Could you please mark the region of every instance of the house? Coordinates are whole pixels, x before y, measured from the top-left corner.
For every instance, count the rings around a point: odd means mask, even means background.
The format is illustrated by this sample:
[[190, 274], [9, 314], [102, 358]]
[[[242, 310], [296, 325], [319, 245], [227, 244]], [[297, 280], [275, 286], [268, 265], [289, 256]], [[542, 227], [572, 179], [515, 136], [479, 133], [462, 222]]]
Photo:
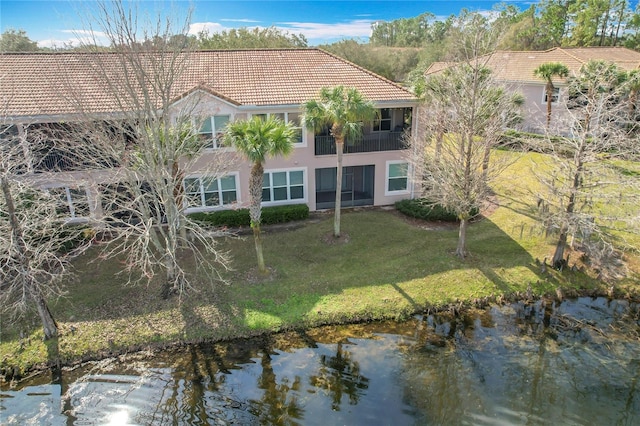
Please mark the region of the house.
[[[547, 104], [546, 81], [534, 75], [534, 70], [542, 64], [550, 62], [560, 62], [569, 68], [569, 76], [577, 76], [582, 65], [592, 60], [602, 60], [612, 62], [624, 70], [628, 71], [640, 68], [640, 53], [623, 47], [596, 47], [562, 48], [558, 47], [543, 51], [497, 51], [478, 58], [479, 63], [489, 68], [497, 80], [504, 83], [513, 90], [522, 94], [525, 99], [523, 107], [524, 114], [522, 127], [525, 131], [538, 132], [543, 132], [546, 125]], [[552, 81], [555, 87], [555, 93], [552, 99], [552, 106], [559, 104], [564, 96], [563, 89], [567, 83], [567, 78], [554, 77]], [[451, 65], [443, 62], [438, 62], [431, 65], [425, 72], [426, 76], [432, 75]], [[562, 109], [558, 109], [554, 112], [552, 107], [552, 123], [561, 121]]]
[[[301, 104], [317, 96], [321, 88], [340, 85], [356, 88], [379, 109], [379, 120], [365, 124], [363, 140], [347, 142], [343, 159], [342, 206], [387, 205], [411, 196], [404, 133], [416, 132], [417, 99], [411, 92], [388, 80], [329, 53], [315, 48], [300, 49], [281, 49], [201, 51], [191, 53], [177, 83], [173, 106], [177, 109], [197, 96], [198, 102], [191, 113], [201, 122], [200, 134], [211, 141], [211, 146], [185, 175], [184, 184], [188, 212], [207, 211], [247, 205], [249, 200], [248, 178], [251, 164], [241, 162], [212, 185], [203, 172], [206, 164], [221, 154], [233, 157], [233, 148], [220, 146], [216, 136], [229, 121], [257, 116], [275, 115], [300, 126]], [[83, 107], [104, 117], [118, 117], [118, 103], [95, 82], [88, 64], [91, 53], [0, 54], [0, 114], [4, 125], [20, 135], [29, 126], [72, 122], [79, 119], [74, 103], [64, 96], [63, 78], [73, 76], [73, 87], [83, 88]], [[263, 206], [306, 203], [312, 211], [333, 208], [335, 203], [336, 173], [335, 143], [326, 132], [315, 133], [300, 127], [300, 136], [290, 157], [269, 159], [265, 164]], [[96, 179], [95, 173], [66, 166], [64, 155], [53, 153], [30, 165], [30, 173], [38, 178], [41, 187], [58, 192], [66, 201], [72, 218], [100, 215], [99, 191], [90, 182]], [[111, 54], [100, 54], [108, 67]]]

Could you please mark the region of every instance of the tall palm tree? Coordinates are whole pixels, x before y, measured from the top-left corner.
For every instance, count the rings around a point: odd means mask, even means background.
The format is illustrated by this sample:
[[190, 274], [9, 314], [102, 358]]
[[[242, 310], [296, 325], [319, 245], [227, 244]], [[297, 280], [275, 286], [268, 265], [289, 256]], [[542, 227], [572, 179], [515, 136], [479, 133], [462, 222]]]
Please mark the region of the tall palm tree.
[[534, 71], [534, 76], [538, 77], [546, 81], [545, 92], [546, 90], [547, 108], [546, 126], [549, 127], [551, 119], [552, 103], [554, 91], [553, 78], [555, 76], [563, 78], [568, 76], [569, 70], [567, 66], [559, 62], [549, 62], [539, 65]]
[[373, 120], [377, 115], [377, 111], [373, 103], [365, 99], [361, 93], [355, 88], [345, 88], [341, 85], [331, 88], [322, 88], [319, 94], [319, 99], [310, 100], [304, 103], [302, 120], [305, 127], [316, 131], [328, 126], [331, 134], [335, 139], [337, 158], [337, 167], [336, 190], [334, 224], [334, 237], [340, 237], [340, 217], [342, 182], [342, 157], [345, 140], [359, 138], [362, 134], [363, 122]]
[[250, 215], [253, 232], [259, 271], [263, 273], [267, 271], [264, 262], [261, 235], [261, 211], [264, 165], [267, 157], [286, 156], [292, 152], [294, 144], [297, 138], [297, 132], [291, 123], [286, 123], [276, 117], [270, 117], [264, 120], [259, 116], [249, 120], [239, 120], [228, 124], [225, 131], [225, 142], [233, 146], [248, 160], [253, 164], [249, 178], [250, 198]]

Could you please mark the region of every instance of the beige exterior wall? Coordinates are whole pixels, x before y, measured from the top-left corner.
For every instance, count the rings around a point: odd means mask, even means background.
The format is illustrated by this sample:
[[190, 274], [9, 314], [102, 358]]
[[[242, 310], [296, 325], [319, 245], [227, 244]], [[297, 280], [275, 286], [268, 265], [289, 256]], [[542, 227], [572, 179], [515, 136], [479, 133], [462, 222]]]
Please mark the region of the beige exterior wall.
[[[300, 170], [304, 171], [304, 198], [290, 201], [264, 202], [264, 206], [288, 204], [306, 203], [312, 211], [316, 210], [316, 180], [315, 171], [319, 168], [334, 168], [338, 165], [336, 155], [315, 156], [314, 132], [303, 130], [303, 142], [296, 145], [292, 154], [287, 158], [271, 158], [266, 161], [264, 167], [266, 172]], [[379, 206], [392, 204], [397, 201], [412, 196], [412, 190], [387, 192], [387, 175], [389, 162], [402, 162], [406, 160], [407, 151], [383, 151], [379, 152], [343, 154], [343, 167], [373, 165], [375, 169], [374, 192], [374, 205]], [[248, 183], [251, 165], [243, 159], [231, 148], [222, 148], [214, 150], [208, 150], [198, 159], [187, 173], [187, 177], [199, 177], [219, 168], [210, 165], [223, 163], [225, 173], [236, 177], [237, 203], [229, 208], [248, 206], [248, 196], [249, 192]], [[212, 96], [208, 95], [200, 98], [198, 104], [193, 110], [193, 116], [230, 115], [232, 120], [249, 118], [253, 114], [278, 113], [286, 112], [291, 113], [300, 113], [300, 106], [286, 106], [270, 108], [239, 108]], [[379, 106], [386, 108], [401, 108], [413, 106], [409, 104], [385, 104]], [[393, 123], [402, 123], [401, 110], [394, 110]], [[416, 134], [417, 127], [415, 118], [412, 123], [412, 134]], [[199, 211], [216, 210], [210, 208], [197, 208], [190, 211]], [[372, 131], [370, 124], [365, 127], [365, 133]], [[414, 106], [414, 118], [416, 113]]]
[[[304, 198], [289, 201], [265, 202], [264, 206], [306, 203], [312, 211], [316, 210], [316, 168], [335, 168], [337, 164], [337, 155], [315, 156], [314, 133], [303, 129], [303, 141], [295, 146], [293, 153], [287, 158], [269, 158], [264, 166], [266, 172], [291, 171], [304, 171]], [[219, 178], [226, 176], [235, 176], [237, 202], [228, 206], [193, 208], [188, 211], [210, 211], [223, 208], [238, 208], [248, 206], [249, 189], [248, 184], [251, 165], [231, 148], [206, 149], [203, 155], [191, 162], [185, 177], [213, 176]], [[85, 191], [92, 217], [100, 217], [101, 207], [99, 184], [118, 182], [118, 168], [104, 171], [86, 171], [41, 173], [30, 175], [29, 179], [42, 189], [55, 188], [64, 188]], [[298, 105], [269, 108], [254, 108], [240, 107], [206, 93], [197, 92], [181, 100], [174, 105], [174, 117], [188, 111], [196, 123], [202, 118], [218, 115], [229, 115], [231, 120], [246, 119], [253, 114], [301, 112]], [[343, 154], [343, 166], [375, 166], [373, 203], [377, 206], [390, 205], [399, 200], [411, 197], [414, 192], [409, 188], [405, 191], [387, 192], [388, 164], [395, 162], [406, 162], [407, 151], [382, 151], [378, 152]], [[410, 104], [385, 104], [378, 105], [385, 108], [406, 108], [413, 107], [412, 134], [416, 135], [418, 131], [417, 120], [417, 106]], [[392, 130], [396, 123], [402, 123], [402, 110], [394, 110]], [[365, 126], [365, 133], [371, 132], [371, 123]], [[71, 219], [81, 221], [87, 218], [78, 217]]]
[[[509, 89], [523, 95], [525, 99], [523, 107], [523, 121], [519, 127], [524, 131], [531, 132], [544, 133], [546, 129], [547, 107], [545, 100], [545, 84], [541, 82], [540, 84], [508, 84]], [[556, 85], [559, 89], [559, 101], [552, 103], [552, 117], [550, 126], [552, 131], [559, 133], [566, 131], [566, 127], [562, 127], [566, 121], [566, 109], [564, 105], [566, 90], [564, 86]]]

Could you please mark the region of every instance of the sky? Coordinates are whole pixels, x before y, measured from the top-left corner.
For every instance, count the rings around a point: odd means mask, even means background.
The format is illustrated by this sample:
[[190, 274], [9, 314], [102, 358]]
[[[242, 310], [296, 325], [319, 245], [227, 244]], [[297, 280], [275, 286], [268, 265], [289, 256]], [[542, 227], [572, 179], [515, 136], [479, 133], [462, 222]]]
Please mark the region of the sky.
[[[456, 15], [464, 8], [474, 11], [489, 11], [500, 1], [470, 0], [427, 1], [365, 0], [348, 1], [330, 0], [302, 1], [197, 0], [184, 1], [143, 0], [134, 2], [140, 11], [154, 17], [160, 12], [183, 18], [192, 7], [192, 15], [189, 33], [196, 34], [203, 30], [214, 32], [242, 27], [276, 27], [291, 34], [303, 34], [311, 46], [352, 38], [366, 42], [371, 32], [371, 22], [414, 17], [428, 11], [439, 17], [445, 18], [452, 14]], [[89, 28], [86, 18], [94, 13], [96, 2], [92, 0], [68, 0], [56, 1], [24, 0], [20, 1], [0, 0], [0, 33], [10, 28], [25, 30], [29, 38], [38, 42], [40, 47], [61, 46], [74, 43], [85, 28]], [[524, 11], [535, 1], [505, 1]]]

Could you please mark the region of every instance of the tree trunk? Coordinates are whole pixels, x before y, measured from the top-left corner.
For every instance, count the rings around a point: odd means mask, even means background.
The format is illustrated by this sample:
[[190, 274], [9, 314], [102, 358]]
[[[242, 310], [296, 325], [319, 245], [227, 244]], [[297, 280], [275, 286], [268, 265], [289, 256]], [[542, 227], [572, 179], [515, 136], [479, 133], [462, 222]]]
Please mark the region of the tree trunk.
[[177, 209], [175, 213], [177, 216], [177, 221], [179, 229], [178, 231], [181, 239], [179, 246], [182, 247], [186, 247], [187, 235], [184, 216], [182, 212], [184, 208], [184, 189], [183, 185], [184, 175], [184, 171], [180, 169], [178, 162], [174, 161], [172, 165], [172, 178], [174, 187], [173, 190], [173, 195]]
[[487, 186], [488, 175], [489, 167], [491, 152], [491, 145], [487, 144], [485, 148], [484, 153], [482, 167], [482, 172], [483, 186]]
[[175, 263], [175, 258], [171, 254], [169, 249], [167, 246], [165, 257], [166, 281], [163, 286], [161, 294], [164, 299], [167, 299], [171, 295], [178, 292], [178, 287], [177, 266]]
[[264, 260], [261, 233], [261, 213], [262, 191], [264, 168], [262, 163], [258, 161], [253, 164], [250, 176], [250, 214], [251, 226], [253, 230], [254, 239], [254, 243], [256, 251], [259, 272], [264, 273], [267, 271]]
[[[29, 271], [30, 256], [23, 238], [23, 232], [21, 224], [16, 213], [16, 209], [11, 191], [9, 180], [3, 176], [0, 180], [0, 184], [4, 197], [12, 233], [12, 239], [16, 246], [16, 253], [23, 271]], [[38, 283], [33, 280], [32, 275], [29, 274], [23, 283], [25, 291], [32, 295], [33, 299], [36, 304], [38, 312], [42, 321], [45, 339], [53, 338], [57, 336], [57, 325], [41, 293]]]
[[260, 224], [256, 224], [258, 225], [253, 226], [254, 243], [256, 251], [259, 272], [266, 273], [267, 271], [264, 260], [263, 253]]
[[551, 119], [552, 107], [552, 100], [554, 88], [553, 84], [550, 82], [548, 82], [546, 87], [547, 89], [547, 110], [546, 125], [547, 129], [549, 128]]
[[340, 223], [341, 203], [342, 181], [342, 159], [343, 155], [344, 141], [337, 138], [336, 139], [337, 164], [336, 191], [335, 205], [334, 222], [334, 237], [339, 238], [341, 234], [340, 231]]
[[457, 256], [463, 259], [466, 257], [466, 232], [468, 223], [468, 219], [465, 218], [460, 220], [459, 231], [459, 236], [456, 251]]
[[[46, 340], [51, 339], [57, 337], [58, 333], [58, 329], [57, 324], [52, 315], [43, 297], [39, 293], [39, 292], [33, 289], [36, 294], [34, 294], [34, 300], [36, 304], [38, 313], [41, 319], [43, 326], [44, 335]], [[36, 285], [32, 283], [32, 285]]]
[[557, 245], [552, 259], [551, 264], [555, 269], [559, 269], [563, 266], [564, 260], [564, 251], [566, 246], [568, 234], [568, 228], [565, 226], [563, 226], [561, 231]]
[[[580, 147], [579, 151], [576, 155], [576, 170], [574, 174], [573, 182], [566, 210], [566, 222], [562, 225], [560, 234], [554, 255], [551, 264], [556, 269], [561, 269], [564, 265], [564, 251], [566, 246], [569, 230], [569, 223], [574, 213], [576, 202], [576, 196], [581, 186], [582, 178], [582, 172], [584, 165], [581, 159], [584, 151], [585, 143], [583, 142]], [[586, 117], [589, 119], [590, 115]]]
[[442, 147], [444, 138], [444, 129], [443, 127], [439, 125], [436, 134], [435, 154], [434, 159], [435, 163], [438, 164], [440, 160]]

